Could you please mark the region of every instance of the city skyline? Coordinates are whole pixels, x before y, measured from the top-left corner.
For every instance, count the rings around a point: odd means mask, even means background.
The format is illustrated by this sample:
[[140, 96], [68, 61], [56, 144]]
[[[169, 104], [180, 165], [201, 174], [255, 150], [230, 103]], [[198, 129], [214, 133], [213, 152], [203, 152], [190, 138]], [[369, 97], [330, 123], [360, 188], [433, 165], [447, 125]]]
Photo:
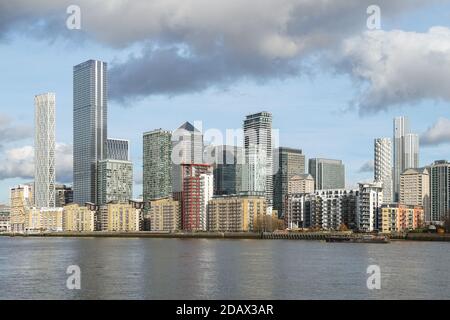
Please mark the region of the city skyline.
[[[336, 24], [335, 30], [346, 30], [335, 35], [338, 45], [347, 44], [349, 51], [345, 61], [361, 61], [366, 64], [360, 66], [374, 77], [366, 79], [374, 88], [372, 80], [379, 74], [388, 82], [386, 87], [376, 88], [382, 91], [361, 91], [354, 83], [358, 76], [353, 70], [334, 73], [342, 65], [316, 64], [307, 60], [303, 54], [295, 51], [293, 55], [310, 68], [311, 74], [300, 72], [289, 73], [285, 63], [280, 66], [279, 73], [269, 70], [249, 74], [248, 65], [241, 75], [232, 58], [226, 60], [239, 75], [228, 82], [219, 80], [229, 78], [206, 60], [206, 66], [212, 66], [213, 79], [201, 80], [198, 70], [205, 70], [201, 64], [191, 67], [192, 78], [183, 75], [179, 82], [167, 81], [177, 87], [172, 90], [162, 83], [170, 73], [153, 62], [146, 46], [137, 38], [135, 47], [125, 45], [128, 34], [118, 42], [124, 46], [119, 48], [100, 35], [102, 27], [98, 25], [82, 32], [65, 30], [65, 7], [61, 6], [61, 22], [63, 37], [59, 38], [47, 33], [44, 41], [34, 33], [26, 33], [20, 28], [3, 27], [0, 32], [9, 41], [0, 41], [0, 69], [11, 77], [2, 81], [3, 92], [0, 107], [0, 131], [5, 133], [0, 143], [0, 203], [8, 203], [8, 190], [10, 186], [31, 181], [34, 171], [30, 162], [33, 154], [33, 109], [32, 97], [39, 92], [54, 91], [58, 97], [56, 156], [57, 182], [71, 183], [72, 166], [70, 162], [73, 137], [70, 128], [72, 124], [72, 69], [74, 65], [92, 58], [107, 62], [112, 69], [109, 108], [110, 136], [130, 140], [130, 156], [134, 163], [135, 181], [135, 196], [142, 194], [142, 133], [158, 128], [172, 130], [185, 121], [203, 120], [204, 129], [215, 128], [223, 131], [228, 128], [239, 129], [241, 120], [245, 115], [265, 110], [273, 114], [273, 127], [280, 129], [280, 146], [303, 149], [306, 158], [326, 158], [342, 160], [346, 166], [346, 187], [353, 188], [359, 181], [372, 179], [373, 172], [373, 139], [377, 137], [391, 137], [391, 119], [401, 114], [409, 117], [412, 131], [421, 134], [421, 167], [437, 160], [450, 158], [448, 127], [450, 123], [447, 100], [438, 85], [431, 92], [427, 86], [419, 92], [413, 79], [429, 79], [416, 76], [426, 69], [445, 72], [445, 65], [435, 69], [413, 63], [429, 56], [431, 49], [436, 48], [445, 54], [445, 49], [438, 44], [446, 42], [448, 30], [447, 5], [433, 3], [415, 6], [403, 4], [394, 9], [388, 1], [380, 3], [382, 18], [381, 30], [374, 33], [386, 46], [386, 52], [373, 52], [393, 58], [388, 63], [399, 61], [398, 56], [409, 58], [408, 68], [413, 74], [406, 73], [401, 65], [387, 64], [395, 68], [396, 74], [409, 74], [408, 79], [386, 78], [382, 69], [374, 69], [364, 55], [353, 47], [367, 36], [366, 17], [367, 2], [361, 1], [360, 6], [349, 9], [345, 6], [330, 16]], [[140, 68], [146, 72], [149, 79], [136, 77], [146, 84], [143, 92], [139, 94], [136, 83], [119, 82], [129, 79], [125, 75], [140, 74]], [[418, 92], [418, 96], [409, 96], [402, 91], [399, 96], [393, 95], [392, 88], [398, 88], [396, 80], [402, 82], [407, 92]], [[267, 48], [250, 43], [249, 53], [254, 55], [255, 61], [265, 56], [255, 48]], [[391, 45], [397, 41], [403, 45], [394, 48], [409, 48], [408, 52], [397, 52]], [[41, 19], [45, 20], [50, 6], [43, 6]], [[342, 22], [349, 20], [353, 31], [343, 27]], [[236, 42], [226, 43], [227, 48], [237, 49]], [[175, 59], [174, 63], [181, 63], [181, 71], [185, 60]], [[207, 23], [195, 15], [202, 27]], [[281, 57], [281, 61], [291, 61], [293, 57]], [[186, 43], [189, 49], [196, 48], [194, 43]], [[148, 63], [154, 67], [154, 72], [148, 72]], [[35, 52], [34, 59], [29, 59], [29, 51]], [[298, 40], [290, 34], [284, 34], [289, 39]], [[154, 84], [154, 90], [148, 90], [148, 84]], [[227, 9], [224, 14], [232, 14], [232, 9]], [[348, 15], [361, 18], [353, 21]], [[260, 11], [254, 21], [260, 21]], [[264, 34], [258, 39], [270, 39]], [[130, 55], [136, 55], [136, 60], [129, 59]], [[218, 29], [223, 32], [229, 34], [227, 29]], [[127, 25], [134, 25], [128, 18]], [[420, 50], [413, 43], [420, 43]], [[414, 52], [423, 52], [421, 57]], [[435, 82], [427, 81], [432, 87]], [[195, 86], [200, 81], [200, 89]]]

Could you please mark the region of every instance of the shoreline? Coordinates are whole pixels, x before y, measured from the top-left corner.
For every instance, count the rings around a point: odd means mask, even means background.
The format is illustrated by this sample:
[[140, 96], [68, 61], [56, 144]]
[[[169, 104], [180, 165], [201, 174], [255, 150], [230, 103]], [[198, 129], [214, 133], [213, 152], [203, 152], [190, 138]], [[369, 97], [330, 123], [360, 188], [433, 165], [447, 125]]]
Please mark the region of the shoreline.
[[[282, 240], [325, 240], [330, 237], [335, 236], [344, 236], [352, 238], [360, 237], [363, 234], [355, 234], [343, 232], [302, 232], [280, 233], [266, 233], [244, 232], [177, 232], [171, 233], [142, 231], [136, 232], [50, 232], [25, 234], [9, 233], [0, 233], [0, 237], [40, 237], [49, 238], [53, 237], [74, 238], [153, 238], [186, 239], [237, 239]], [[431, 241], [450, 242], [450, 234], [420, 233], [410, 233], [403, 235], [388, 235], [392, 241], [399, 241], [403, 240], [410, 241]]]

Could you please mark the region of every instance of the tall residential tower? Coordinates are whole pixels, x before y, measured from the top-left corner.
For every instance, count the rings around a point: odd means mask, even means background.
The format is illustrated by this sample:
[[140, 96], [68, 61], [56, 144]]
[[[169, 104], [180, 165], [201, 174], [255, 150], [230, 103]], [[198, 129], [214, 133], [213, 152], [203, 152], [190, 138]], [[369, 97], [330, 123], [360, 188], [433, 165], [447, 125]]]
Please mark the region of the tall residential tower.
[[55, 207], [55, 124], [55, 93], [46, 93], [35, 96], [35, 187], [34, 194], [35, 206], [39, 208], [48, 208]]
[[392, 181], [392, 144], [390, 138], [378, 138], [374, 140], [374, 180], [382, 183], [383, 191], [383, 199], [384, 203], [392, 203], [393, 199], [392, 186], [393, 182]]

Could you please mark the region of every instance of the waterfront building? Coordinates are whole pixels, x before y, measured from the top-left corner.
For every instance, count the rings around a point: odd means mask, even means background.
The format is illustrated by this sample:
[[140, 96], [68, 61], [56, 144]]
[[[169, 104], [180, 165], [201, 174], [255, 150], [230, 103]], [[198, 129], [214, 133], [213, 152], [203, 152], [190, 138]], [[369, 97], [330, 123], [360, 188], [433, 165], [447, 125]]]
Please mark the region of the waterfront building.
[[77, 204], [73, 203], [68, 205], [64, 206], [63, 211], [63, 230], [73, 232], [91, 232], [96, 231], [96, 210], [90, 206], [81, 206]]
[[393, 203], [393, 196], [392, 165], [392, 143], [390, 138], [378, 138], [374, 140], [374, 181], [378, 181], [382, 183], [383, 189], [383, 199], [384, 203]]
[[309, 174], [311, 174], [315, 181], [315, 186], [316, 190], [339, 189], [345, 189], [345, 167], [341, 160], [326, 159], [320, 158], [313, 158], [309, 160]]
[[95, 203], [97, 200], [98, 183], [97, 182], [98, 176], [97, 167], [100, 160], [106, 159], [107, 155], [106, 147], [107, 135], [107, 64], [103, 62], [95, 60], [89, 60], [73, 67], [73, 106], [74, 110], [73, 119], [73, 178], [74, 202], [83, 205], [87, 202]]
[[430, 218], [430, 181], [429, 172], [427, 168], [419, 168], [417, 169], [411, 168], [405, 170], [400, 176], [400, 185], [399, 204], [406, 205], [421, 206], [424, 211], [425, 217], [429, 222]]
[[434, 162], [430, 167], [431, 176], [430, 185], [430, 193], [431, 209], [430, 211], [431, 215], [430, 220], [436, 222], [442, 222], [449, 216], [450, 212], [450, 162], [444, 160], [440, 160]]
[[56, 184], [55, 187], [55, 192], [56, 196], [55, 200], [55, 206], [58, 207], [63, 207], [69, 204], [73, 203], [73, 190], [71, 186], [63, 185], [65, 184]]
[[313, 193], [309, 194], [289, 194], [287, 197], [285, 221], [286, 227], [290, 229], [306, 228], [310, 228], [328, 230], [338, 230], [343, 227], [351, 229], [356, 229], [357, 216], [359, 213], [359, 190], [331, 189], [326, 190], [317, 190]]
[[[272, 114], [264, 111], [258, 113], [247, 115], [243, 123], [244, 139], [245, 159], [248, 166], [248, 172], [254, 174], [247, 174], [247, 178], [242, 179], [247, 182], [247, 186], [243, 188], [244, 191], [253, 192], [253, 191], [260, 192], [260, 188], [259, 181], [253, 182], [250, 180], [264, 178], [265, 182], [263, 190], [265, 193], [267, 202], [267, 206], [272, 207], [273, 203], [273, 152], [272, 129]], [[261, 166], [264, 174], [260, 174], [260, 168]]]
[[10, 216], [10, 207], [4, 205], [0, 205], [0, 232], [9, 232], [11, 231]]
[[21, 233], [25, 232], [25, 223], [27, 211], [33, 206], [32, 186], [28, 185], [19, 185], [10, 189], [10, 223], [11, 231]]
[[359, 209], [357, 217], [357, 230], [365, 232], [371, 232], [379, 229], [379, 220], [381, 212], [381, 206], [383, 203], [383, 190], [381, 182], [376, 182], [372, 183], [359, 183]]
[[242, 194], [240, 195], [230, 195], [216, 196], [209, 201], [208, 212], [208, 230], [214, 232], [243, 232], [252, 231], [259, 217], [264, 217], [266, 214], [266, 201], [265, 196], [254, 196]]
[[284, 198], [285, 201], [287, 195], [290, 194], [312, 193], [313, 193], [315, 189], [314, 182], [314, 178], [309, 174], [301, 174], [299, 175], [295, 175], [290, 178], [288, 182], [288, 187], [287, 191], [288, 191]]
[[30, 233], [37, 232], [59, 232], [63, 231], [63, 208], [38, 208], [35, 207], [27, 209], [26, 213], [25, 226], [25, 231]]
[[[273, 177], [274, 190], [273, 199], [273, 208], [278, 211], [278, 216], [284, 216], [284, 209], [285, 199], [289, 191], [289, 184], [292, 183], [290, 179], [295, 176], [298, 177], [305, 173], [305, 155], [303, 154], [301, 149], [297, 149], [282, 147], [275, 149], [275, 161], [278, 162], [277, 170]], [[298, 180], [299, 184], [302, 183]], [[305, 180], [301, 181], [305, 183]]]
[[177, 231], [181, 229], [181, 210], [179, 201], [174, 200], [170, 198], [165, 198], [161, 199], [156, 199], [148, 202], [148, 207], [147, 214], [150, 221], [150, 226], [149, 231], [161, 231], [170, 232]]
[[118, 160], [123, 161], [130, 161], [129, 150], [129, 140], [121, 139], [116, 139], [108, 138], [106, 141], [106, 159]]
[[172, 162], [171, 158], [172, 150], [172, 135], [170, 131], [158, 129], [143, 134], [143, 200], [146, 202], [156, 199], [164, 198], [172, 196]]
[[100, 206], [98, 214], [100, 221], [100, 231], [117, 232], [126, 232], [141, 231], [143, 228], [143, 202], [131, 201], [124, 203], [110, 203]]
[[55, 207], [55, 149], [56, 145], [55, 138], [55, 93], [46, 93], [44, 94], [36, 95], [34, 99], [35, 109], [35, 146], [34, 151], [35, 155], [34, 190], [34, 196], [35, 206], [39, 207]]
[[413, 205], [393, 204], [386, 204], [382, 205], [381, 212], [381, 219], [380, 231], [384, 233], [401, 232], [409, 231], [414, 230], [420, 228], [424, 226], [424, 211], [422, 207]]
[[133, 166], [132, 162], [128, 161], [114, 160], [108, 159], [99, 161], [98, 166], [98, 190], [97, 194], [98, 196], [97, 205], [104, 205], [111, 201], [122, 202], [126, 202], [132, 198], [133, 194]]
[[205, 214], [207, 206], [207, 201], [213, 193], [213, 166], [206, 164], [181, 164], [181, 165], [174, 167], [178, 169], [173, 172], [174, 181], [178, 182], [173, 185], [173, 198], [181, 202], [182, 224], [182, 230], [195, 231], [205, 230]]

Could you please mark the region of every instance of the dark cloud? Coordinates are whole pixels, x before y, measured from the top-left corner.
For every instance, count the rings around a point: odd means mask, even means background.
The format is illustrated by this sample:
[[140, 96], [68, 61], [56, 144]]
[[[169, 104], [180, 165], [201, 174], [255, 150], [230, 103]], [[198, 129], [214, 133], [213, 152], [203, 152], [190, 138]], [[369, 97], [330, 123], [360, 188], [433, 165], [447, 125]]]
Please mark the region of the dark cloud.
[[32, 126], [18, 125], [14, 124], [13, 120], [8, 116], [0, 114], [0, 148], [6, 144], [26, 139], [32, 137], [33, 131]]
[[372, 160], [370, 160], [366, 162], [359, 168], [358, 173], [364, 173], [373, 172], [374, 170], [374, 161]]
[[439, 118], [436, 123], [435, 123], [425, 132], [420, 136], [420, 144], [426, 146], [431, 146], [443, 144], [450, 143], [450, 120], [446, 118]]

